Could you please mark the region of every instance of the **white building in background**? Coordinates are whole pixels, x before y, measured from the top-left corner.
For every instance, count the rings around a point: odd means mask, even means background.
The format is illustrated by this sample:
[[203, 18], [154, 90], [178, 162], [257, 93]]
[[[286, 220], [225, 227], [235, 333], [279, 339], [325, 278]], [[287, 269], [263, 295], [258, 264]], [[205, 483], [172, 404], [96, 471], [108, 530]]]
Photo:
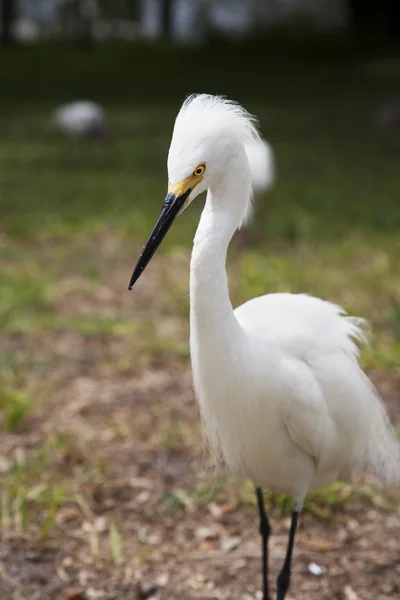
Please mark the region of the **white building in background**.
[[215, 30], [220, 31], [229, 35], [238, 35], [245, 34], [253, 28], [257, 21], [257, 1], [251, 0], [247, 2], [225, 2], [216, 0], [218, 2], [208, 2], [208, 17], [210, 26]]
[[[175, 41], [185, 43], [195, 43], [203, 39], [207, 30], [212, 29], [226, 34], [237, 35], [243, 34], [251, 30], [257, 17], [255, 9], [258, 0], [248, 0], [244, 1], [234, 0], [172, 0], [171, 34]], [[144, 37], [156, 39], [160, 37], [162, 32], [162, 0], [141, 0], [141, 10], [142, 32]]]
[[[319, 29], [346, 26], [347, 17], [344, 0], [269, 0], [263, 2], [259, 0], [172, 0], [172, 37], [178, 42], [185, 42], [192, 43], [200, 41], [204, 36], [205, 31], [212, 29], [231, 36], [239, 36], [247, 33], [258, 25], [272, 26], [291, 23], [299, 19]], [[162, 0], [141, 0], [141, 23], [143, 36], [148, 38], [155, 39], [160, 37], [162, 32]]]
[[[172, 38], [177, 41], [186, 42], [197, 42], [202, 38], [204, 31], [201, 21], [200, 16], [205, 4], [204, 0], [174, 0], [172, 9], [171, 28]], [[162, 0], [141, 0], [141, 30], [143, 37], [151, 39], [158, 39], [162, 34]]]

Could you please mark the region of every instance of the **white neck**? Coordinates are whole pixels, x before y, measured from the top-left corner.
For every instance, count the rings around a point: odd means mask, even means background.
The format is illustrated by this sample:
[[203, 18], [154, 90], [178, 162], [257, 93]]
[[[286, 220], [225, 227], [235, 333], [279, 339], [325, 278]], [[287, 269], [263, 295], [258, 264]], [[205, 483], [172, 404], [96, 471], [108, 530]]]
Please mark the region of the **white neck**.
[[247, 171], [241, 171], [232, 180], [222, 179], [213, 188], [208, 191], [206, 202], [195, 237], [191, 261], [190, 278], [190, 296], [191, 330], [197, 334], [198, 339], [206, 337], [209, 341], [211, 337], [218, 345], [228, 343], [234, 334], [239, 333], [240, 328], [233, 311], [229, 295], [228, 284], [225, 266], [227, 250], [230, 241], [241, 220], [250, 192], [250, 181]]

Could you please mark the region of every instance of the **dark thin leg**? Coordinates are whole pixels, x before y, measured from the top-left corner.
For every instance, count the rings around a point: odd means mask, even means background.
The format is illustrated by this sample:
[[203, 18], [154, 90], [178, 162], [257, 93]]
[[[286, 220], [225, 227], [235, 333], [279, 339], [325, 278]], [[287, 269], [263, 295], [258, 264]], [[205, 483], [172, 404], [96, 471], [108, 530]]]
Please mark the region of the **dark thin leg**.
[[288, 546], [284, 564], [282, 569], [278, 577], [277, 582], [277, 600], [283, 600], [288, 590], [290, 584], [292, 555], [293, 551], [295, 534], [296, 532], [299, 513], [293, 510], [292, 515], [291, 526], [289, 536]]
[[260, 533], [262, 537], [262, 549], [263, 587], [263, 600], [270, 600], [268, 582], [268, 541], [270, 533], [270, 527], [267, 515], [265, 511], [263, 495], [261, 488], [256, 488], [256, 492], [258, 504], [260, 519]]

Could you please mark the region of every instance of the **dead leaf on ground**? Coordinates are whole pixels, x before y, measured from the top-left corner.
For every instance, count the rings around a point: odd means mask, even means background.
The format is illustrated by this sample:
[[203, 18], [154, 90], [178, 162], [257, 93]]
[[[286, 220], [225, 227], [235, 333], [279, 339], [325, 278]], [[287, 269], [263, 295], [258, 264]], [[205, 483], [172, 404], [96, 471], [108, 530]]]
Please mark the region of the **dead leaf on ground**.
[[84, 588], [68, 588], [64, 589], [61, 596], [61, 600], [88, 600], [87, 597], [86, 592]]
[[324, 552], [333, 550], [338, 548], [338, 544], [331, 541], [321, 539], [317, 539], [303, 538], [299, 537], [298, 544], [309, 549]]

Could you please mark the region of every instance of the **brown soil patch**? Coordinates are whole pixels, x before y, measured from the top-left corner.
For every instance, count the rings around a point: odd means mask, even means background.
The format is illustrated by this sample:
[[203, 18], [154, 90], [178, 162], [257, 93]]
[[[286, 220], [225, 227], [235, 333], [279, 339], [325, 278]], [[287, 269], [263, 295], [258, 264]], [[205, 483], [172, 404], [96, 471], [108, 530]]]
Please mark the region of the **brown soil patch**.
[[[11, 528], [2, 538], [0, 546], [0, 598], [20, 600], [157, 599], [247, 600], [260, 598], [260, 554], [256, 508], [244, 500], [233, 482], [216, 493], [204, 453], [190, 375], [186, 368], [173, 364], [163, 369], [145, 369], [130, 378], [103, 377], [98, 373], [58, 370], [48, 402], [30, 421], [21, 433], [8, 435], [2, 439], [2, 456], [13, 456], [18, 449], [31, 456], [44, 440], [56, 432], [68, 439], [68, 447], [41, 475], [42, 479], [60, 477], [73, 491], [70, 501], [58, 508], [53, 529], [49, 537], [41, 543], [37, 524], [30, 522], [26, 531], [19, 533]], [[333, 520], [318, 519], [309, 514], [303, 515], [296, 546], [292, 586], [288, 599], [390, 600], [398, 597], [400, 590], [400, 514], [355, 500], [336, 513]], [[284, 555], [289, 523], [286, 517], [273, 520], [273, 535], [271, 539], [271, 583], [274, 583]], [[399, 414], [394, 392], [399, 382], [376, 377], [378, 384], [389, 400], [393, 415]], [[123, 550], [112, 560], [109, 541], [111, 523], [115, 525], [123, 541]], [[310, 572], [310, 562], [321, 567], [318, 577]], [[203, 484], [207, 491], [201, 496], [195, 493]]]

